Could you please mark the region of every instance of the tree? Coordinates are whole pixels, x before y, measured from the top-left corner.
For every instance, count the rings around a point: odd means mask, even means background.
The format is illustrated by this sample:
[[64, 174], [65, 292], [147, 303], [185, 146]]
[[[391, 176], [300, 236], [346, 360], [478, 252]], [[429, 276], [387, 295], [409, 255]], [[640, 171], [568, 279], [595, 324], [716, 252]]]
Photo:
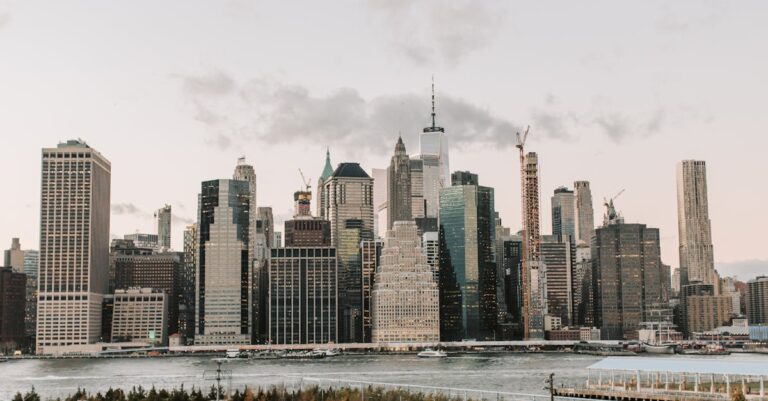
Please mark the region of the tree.
[[741, 387], [737, 387], [732, 391], [731, 400], [734, 401], [746, 401], [746, 398], [742, 391]]

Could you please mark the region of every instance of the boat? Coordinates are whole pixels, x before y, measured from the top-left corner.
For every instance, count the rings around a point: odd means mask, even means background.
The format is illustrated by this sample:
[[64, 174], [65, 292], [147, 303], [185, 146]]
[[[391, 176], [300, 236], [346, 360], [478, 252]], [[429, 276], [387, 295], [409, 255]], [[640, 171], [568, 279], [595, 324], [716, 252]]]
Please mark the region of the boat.
[[667, 343], [655, 344], [643, 343], [642, 348], [644, 352], [651, 354], [674, 354], [675, 348], [676, 345]]
[[417, 356], [421, 358], [444, 358], [448, 356], [444, 351], [440, 350], [433, 350], [429, 348], [426, 349], [418, 353]]
[[340, 351], [336, 349], [314, 349], [313, 353], [322, 355], [324, 357], [333, 357], [341, 355]]
[[226, 358], [231, 358], [229, 359], [238, 358], [247, 357], [247, 355], [242, 355], [239, 349], [229, 349], [227, 350], [226, 351]]

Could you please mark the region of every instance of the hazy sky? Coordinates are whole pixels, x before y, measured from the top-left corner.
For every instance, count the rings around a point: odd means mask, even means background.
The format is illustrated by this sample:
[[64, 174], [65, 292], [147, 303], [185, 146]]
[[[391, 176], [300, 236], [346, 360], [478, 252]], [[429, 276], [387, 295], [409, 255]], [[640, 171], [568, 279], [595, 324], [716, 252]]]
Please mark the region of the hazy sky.
[[258, 205], [272, 206], [279, 220], [291, 215], [293, 191], [300, 187], [299, 167], [315, 182], [322, 169], [326, 146], [330, 147], [333, 163], [358, 160], [366, 170], [387, 165], [400, 131], [410, 154], [418, 153], [418, 133], [429, 121], [429, 92], [432, 73], [436, 78], [438, 118], [451, 142], [451, 170], [471, 170], [479, 175], [481, 184], [496, 187], [496, 207], [506, 225], [518, 230], [520, 221], [519, 166], [512, 138], [519, 127], [531, 124], [530, 150], [538, 152], [542, 166], [542, 233], [550, 233], [550, 197], [554, 188], [582, 179], [592, 182], [597, 224], [602, 221], [602, 198], [627, 188], [616, 204], [627, 220], [661, 228], [663, 262], [678, 266], [675, 167], [680, 159], [706, 159], [716, 263], [719, 270], [745, 278], [768, 271], [768, 254], [765, 244], [768, 150], [768, 1], [673, 1], [422, 1], [391, 0], [317, 2], [217, 1], [0, 1], [0, 132], [3, 142], [0, 164], [5, 189], [0, 197], [0, 249], [8, 248], [12, 236], [20, 237], [24, 248], [38, 248], [40, 149], [80, 136], [112, 161], [112, 235], [154, 231], [152, 211], [169, 202], [174, 209], [173, 245], [180, 249], [183, 226], [195, 219], [199, 187], [202, 180], [230, 177], [238, 156], [245, 155], [258, 172]]

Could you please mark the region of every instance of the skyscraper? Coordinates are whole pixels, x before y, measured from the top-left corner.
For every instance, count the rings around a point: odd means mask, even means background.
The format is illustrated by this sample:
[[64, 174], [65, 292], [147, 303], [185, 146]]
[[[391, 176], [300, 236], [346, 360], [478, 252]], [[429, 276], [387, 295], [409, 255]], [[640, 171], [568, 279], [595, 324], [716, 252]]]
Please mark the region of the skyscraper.
[[522, 337], [520, 331], [522, 327], [522, 283], [523, 277], [522, 270], [523, 266], [522, 259], [522, 238], [518, 235], [513, 235], [509, 240], [505, 240], [503, 244], [503, 261], [504, 273], [503, 280], [506, 309], [507, 315], [506, 320], [517, 327], [514, 333], [510, 333], [514, 338], [518, 339]]
[[544, 317], [546, 310], [546, 304], [544, 300], [543, 275], [540, 264], [540, 229], [539, 174], [538, 158], [536, 152], [529, 152], [523, 156], [523, 149], [521, 144], [521, 187], [523, 219], [522, 242], [523, 257], [522, 290], [523, 306], [522, 304], [523, 334], [524, 339], [544, 339]]
[[57, 354], [81, 351], [99, 340], [101, 332], [101, 318], [102, 300], [108, 288], [110, 199], [111, 164], [101, 154], [81, 140], [71, 140], [54, 148], [42, 149], [41, 205], [40, 212], [40, 261], [36, 349], [38, 354]]
[[8, 267], [0, 267], [0, 343], [5, 343], [4, 347], [8, 347], [7, 343], [12, 343], [14, 347], [21, 347], [26, 343], [25, 326], [25, 312], [26, 286], [27, 278], [25, 274]]
[[[458, 316], [440, 316], [450, 322], [460, 322], [459, 339], [471, 339], [484, 340], [493, 338], [497, 320], [496, 279], [496, 270], [494, 254], [495, 241], [494, 198], [494, 189], [478, 185], [477, 175], [466, 172], [457, 172], [452, 175], [453, 185], [440, 190], [440, 228], [444, 233], [445, 247], [440, 249], [450, 261], [450, 266], [443, 266], [444, 259], [441, 255], [441, 285], [444, 285], [442, 275], [447, 274], [446, 281], [454, 275], [461, 294], [461, 305], [452, 312], [459, 312]], [[441, 337], [446, 338], [443, 333]]]
[[508, 315], [505, 291], [506, 289], [504, 282], [506, 275], [504, 264], [504, 242], [511, 239], [511, 229], [503, 226], [498, 212], [494, 212], [495, 232], [495, 247], [494, 254], [497, 271], [496, 275], [497, 299], [497, 311], [500, 324], [506, 322]]
[[615, 218], [608, 224], [596, 229], [592, 249], [591, 289], [594, 324], [601, 329], [601, 339], [617, 340], [634, 338], [641, 322], [646, 320], [646, 311], [662, 303], [662, 286], [661, 282], [662, 266], [660, 258], [660, 238], [658, 228], [649, 228], [643, 224], [624, 224], [622, 219]]
[[373, 315], [372, 342], [422, 342], [439, 341], [439, 291], [423, 251], [415, 222], [411, 221], [397, 221], [387, 235], [381, 253], [380, 264], [375, 274], [372, 296]]
[[591, 243], [591, 239], [594, 234], [595, 225], [594, 222], [594, 216], [592, 196], [589, 181], [576, 181], [574, 184], [574, 193], [573, 197], [574, 203], [574, 231], [577, 246], [583, 246], [590, 247]]
[[317, 193], [318, 197], [317, 208], [317, 216], [328, 221], [329, 217], [324, 214], [327, 210], [328, 199], [328, 195], [325, 191], [325, 182], [330, 178], [334, 171], [330, 159], [330, 152], [327, 148], [324, 166], [322, 172], [317, 181]]
[[198, 225], [198, 246], [196, 262], [196, 320], [195, 345], [236, 344], [247, 344], [251, 342], [252, 318], [252, 282], [250, 224], [250, 200], [251, 192], [248, 181], [220, 179], [202, 182], [199, 198]]
[[159, 247], [162, 249], [167, 250], [171, 248], [171, 226], [172, 214], [171, 205], [166, 204], [165, 206], [157, 210], [154, 217], [157, 219], [157, 232], [159, 243]]
[[541, 249], [541, 261], [543, 266], [545, 278], [545, 287], [547, 315], [558, 317], [565, 326], [571, 325], [573, 321], [573, 290], [575, 283], [573, 275], [575, 254], [575, 248], [571, 241], [571, 237], [567, 235], [554, 235], [550, 236], [542, 236]]
[[324, 192], [328, 198], [324, 214], [331, 223], [331, 244], [336, 247], [338, 255], [340, 292], [340, 341], [362, 342], [362, 272], [360, 248], [361, 241], [373, 239], [373, 179], [356, 163], [341, 163], [325, 182]]
[[573, 239], [575, 238], [575, 229], [576, 225], [575, 220], [575, 201], [574, 192], [565, 187], [559, 187], [555, 189], [553, 197], [551, 198], [552, 212], [552, 235], [569, 236]]
[[273, 243], [274, 219], [271, 207], [258, 207], [256, 211], [257, 218], [256, 223], [256, 234], [254, 239], [255, 247], [254, 263], [253, 308], [253, 320], [254, 328], [253, 343], [263, 343], [268, 337], [268, 321], [269, 317], [268, 302], [268, 290], [269, 286], [268, 265], [268, 261]]
[[183, 235], [183, 267], [179, 278], [182, 300], [179, 306], [179, 332], [188, 340], [193, 340], [195, 331], [195, 318], [196, 264], [196, 259], [198, 247], [198, 225], [195, 223], [186, 226]]
[[748, 322], [752, 325], [768, 324], [768, 276], [758, 276], [758, 277], [747, 282], [746, 303], [747, 316]]
[[381, 253], [384, 241], [379, 238], [372, 240], [362, 240], [361, 245], [362, 275], [362, 310], [363, 332], [363, 342], [371, 342], [372, 334], [371, 332], [373, 323], [372, 292], [374, 284], [375, 274], [379, 266]]
[[678, 164], [677, 171], [677, 193], [680, 261], [680, 275], [681, 285], [697, 282], [714, 285], [716, 292], [718, 286], [716, 273], [714, 268], [713, 249], [711, 233], [711, 225], [708, 213], [706, 166], [705, 161], [685, 160]]
[[423, 163], [423, 178], [424, 188], [423, 193], [426, 209], [424, 214], [428, 217], [437, 217], [439, 212], [439, 190], [444, 187], [450, 186], [450, 178], [448, 141], [443, 127], [436, 126], [435, 98], [434, 85], [434, 81], [432, 84], [432, 103], [431, 126], [425, 127], [420, 135], [420, 153], [418, 157]]
[[14, 271], [18, 272], [22, 272], [24, 268], [24, 252], [21, 248], [19, 238], [12, 238], [11, 248], [4, 251], [4, 267], [11, 267]]
[[411, 179], [410, 160], [401, 137], [399, 137], [388, 170], [388, 196], [387, 205], [388, 223], [387, 230], [391, 229], [395, 221], [405, 221], [413, 219], [412, 213], [411, 184]]

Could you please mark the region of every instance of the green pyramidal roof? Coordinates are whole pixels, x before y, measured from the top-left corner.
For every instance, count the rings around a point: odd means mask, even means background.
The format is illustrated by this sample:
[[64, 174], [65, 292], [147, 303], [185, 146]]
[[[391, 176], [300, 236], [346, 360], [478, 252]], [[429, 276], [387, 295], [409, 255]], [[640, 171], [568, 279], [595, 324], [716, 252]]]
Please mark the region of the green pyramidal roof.
[[321, 181], [325, 181], [327, 179], [333, 174], [334, 170], [331, 164], [329, 150], [327, 150], [325, 164], [321, 175], [320, 178]]

